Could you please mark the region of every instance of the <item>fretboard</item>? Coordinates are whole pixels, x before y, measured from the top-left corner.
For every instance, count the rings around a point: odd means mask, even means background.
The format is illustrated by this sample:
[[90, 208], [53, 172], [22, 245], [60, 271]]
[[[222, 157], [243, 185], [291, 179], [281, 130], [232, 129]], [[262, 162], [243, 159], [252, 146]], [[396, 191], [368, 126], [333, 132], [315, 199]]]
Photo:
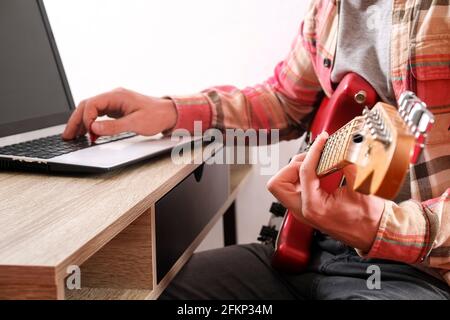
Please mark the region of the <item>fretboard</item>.
[[348, 164], [347, 157], [348, 149], [351, 141], [352, 141], [354, 132], [356, 127], [360, 122], [358, 118], [353, 120], [339, 130], [337, 132], [330, 136], [324, 148], [317, 170], [317, 175], [320, 177], [330, 174], [341, 169]]

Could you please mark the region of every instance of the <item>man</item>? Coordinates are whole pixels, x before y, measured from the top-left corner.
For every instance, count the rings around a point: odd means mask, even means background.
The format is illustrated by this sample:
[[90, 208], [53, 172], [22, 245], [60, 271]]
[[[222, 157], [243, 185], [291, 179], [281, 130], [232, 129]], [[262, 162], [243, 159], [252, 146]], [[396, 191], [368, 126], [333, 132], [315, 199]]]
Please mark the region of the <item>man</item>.
[[[298, 137], [307, 125], [306, 120], [324, 93], [329, 96], [346, 73], [354, 72], [365, 78], [377, 91], [382, 100], [393, 105], [404, 90], [414, 91], [429, 107], [436, 117], [436, 122], [421, 160], [411, 171], [411, 180], [399, 204], [356, 193], [344, 187], [331, 196], [321, 189], [315, 171], [327, 134], [321, 134], [308, 154], [298, 156], [269, 183], [269, 190], [302, 220], [319, 230], [313, 242], [313, 256], [309, 268], [303, 274], [282, 274], [270, 267], [272, 248], [262, 245], [237, 246], [195, 255], [163, 295], [162, 299], [450, 299], [450, 210], [449, 206], [450, 168], [450, 135], [448, 131], [450, 122], [450, 6], [449, 0], [345, 0], [317, 0], [312, 2], [288, 58], [277, 66], [274, 76], [261, 85], [240, 90], [230, 86], [212, 88], [193, 96], [156, 99], [122, 89], [83, 101], [68, 123], [64, 138], [69, 139], [87, 132], [88, 127], [97, 135], [109, 135], [124, 131], [134, 131], [140, 134], [149, 135], [181, 128], [192, 130], [194, 121], [202, 121], [203, 128], [280, 129], [283, 139]], [[377, 266], [381, 272], [381, 290], [373, 290], [367, 284], [370, 266]], [[108, 115], [119, 119], [103, 122], [95, 122], [99, 115]], [[352, 180], [352, 168], [346, 170], [346, 179]]]

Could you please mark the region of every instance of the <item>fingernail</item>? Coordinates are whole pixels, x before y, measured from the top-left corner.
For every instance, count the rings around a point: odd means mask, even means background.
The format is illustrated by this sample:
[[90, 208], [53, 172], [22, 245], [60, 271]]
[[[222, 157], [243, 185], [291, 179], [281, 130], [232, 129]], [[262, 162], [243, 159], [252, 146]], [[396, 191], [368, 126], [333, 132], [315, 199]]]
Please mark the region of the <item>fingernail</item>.
[[324, 131], [323, 131], [320, 136], [325, 139], [329, 137], [329, 136], [328, 132]]

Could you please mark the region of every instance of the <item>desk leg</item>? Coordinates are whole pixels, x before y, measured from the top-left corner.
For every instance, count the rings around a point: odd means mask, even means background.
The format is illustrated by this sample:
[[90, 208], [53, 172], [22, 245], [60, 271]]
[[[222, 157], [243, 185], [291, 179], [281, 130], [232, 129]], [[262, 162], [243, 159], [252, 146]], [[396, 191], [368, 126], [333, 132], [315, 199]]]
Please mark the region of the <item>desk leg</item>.
[[223, 218], [224, 238], [224, 242], [225, 246], [232, 246], [237, 244], [237, 238], [236, 217], [236, 206], [235, 202], [233, 202], [226, 212]]

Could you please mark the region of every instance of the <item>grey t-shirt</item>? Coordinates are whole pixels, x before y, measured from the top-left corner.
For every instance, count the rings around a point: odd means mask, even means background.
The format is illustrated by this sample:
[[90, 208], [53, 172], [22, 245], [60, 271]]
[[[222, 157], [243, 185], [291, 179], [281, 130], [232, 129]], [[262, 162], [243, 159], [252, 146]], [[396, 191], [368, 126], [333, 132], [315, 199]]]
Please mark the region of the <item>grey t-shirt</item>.
[[[374, 87], [381, 99], [385, 102], [396, 106], [397, 104], [390, 75], [390, 49], [391, 37], [393, 0], [342, 0], [341, 2], [337, 49], [335, 63], [332, 73], [331, 80], [337, 84], [347, 73], [352, 72], [359, 74]], [[408, 176], [401, 191], [395, 201], [396, 203], [411, 199], [411, 194], [410, 185]]]
[[392, 18], [393, 0], [344, 0], [340, 2], [340, 12], [337, 49], [334, 67], [332, 72], [331, 79], [334, 83], [339, 83], [347, 73], [352, 72], [359, 74], [374, 87], [378, 94], [384, 102], [396, 105], [396, 100], [392, 85], [390, 74], [390, 49], [392, 22]]

